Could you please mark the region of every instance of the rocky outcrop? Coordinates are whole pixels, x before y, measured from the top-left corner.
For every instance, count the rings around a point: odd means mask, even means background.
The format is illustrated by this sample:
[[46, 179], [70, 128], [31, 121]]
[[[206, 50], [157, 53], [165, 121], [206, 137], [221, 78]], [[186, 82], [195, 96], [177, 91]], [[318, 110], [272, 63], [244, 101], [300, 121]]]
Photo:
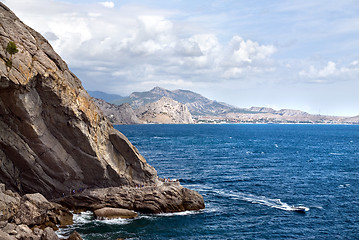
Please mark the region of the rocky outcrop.
[[143, 213], [153, 213], [176, 212], [190, 210], [198, 210], [204, 208], [204, 204], [203, 197], [195, 191], [183, 187], [177, 182], [162, 182], [155, 186], [123, 187], [115, 187], [103, 189], [90, 189], [78, 194], [72, 195], [56, 200], [59, 203], [70, 208], [71, 209], [94, 210], [106, 207], [117, 208], [122, 208], [132, 210]]
[[7, 223], [5, 227], [1, 229], [0, 227], [0, 239], [5, 240], [18, 240], [16, 239], [22, 240], [26, 239], [51, 240], [59, 240], [59, 238], [56, 234], [52, 228], [48, 227], [44, 229], [34, 228], [33, 230], [28, 227], [29, 226], [23, 225], [17, 225], [9, 223]]
[[42, 195], [38, 193], [36, 194], [27, 194], [21, 197], [19, 194], [15, 193], [10, 190], [6, 190], [4, 184], [0, 184], [0, 239], [58, 239], [58, 238], [54, 231], [59, 226], [66, 226], [73, 223], [72, 214], [68, 209], [56, 203], [50, 202]]
[[[38, 33], [21, 22], [4, 4], [0, 3], [0, 152], [0, 181], [4, 183], [11, 189], [22, 194], [39, 192], [50, 198], [61, 195], [71, 190], [89, 187], [102, 187], [143, 184], [154, 184], [157, 180], [157, 175], [155, 169], [148, 165], [145, 160], [132, 145], [125, 136], [118, 132], [103, 115], [91, 98], [83, 88], [80, 81], [68, 68], [66, 64], [54, 51], [48, 42]], [[8, 67], [6, 63], [11, 56], [6, 52], [6, 47], [9, 41], [14, 41], [19, 51], [12, 56], [12, 67]]]
[[113, 124], [139, 124], [143, 123], [136, 115], [131, 106], [127, 103], [122, 104], [118, 106], [119, 105], [112, 104], [105, 101], [101, 99], [93, 98], [94, 101], [101, 110], [107, 117], [111, 122]]
[[82, 240], [82, 238], [79, 233], [77, 233], [76, 231], [72, 233], [67, 239], [68, 240]]
[[137, 217], [138, 215], [137, 213], [131, 210], [120, 208], [113, 208], [105, 207], [100, 209], [94, 210], [94, 214], [97, 219], [114, 219], [118, 218], [127, 219], [131, 219]]
[[186, 105], [180, 103], [168, 97], [162, 97], [161, 99], [153, 103], [149, 103], [136, 109], [135, 111], [138, 118], [147, 123], [175, 124], [192, 124], [194, 123], [191, 115]]

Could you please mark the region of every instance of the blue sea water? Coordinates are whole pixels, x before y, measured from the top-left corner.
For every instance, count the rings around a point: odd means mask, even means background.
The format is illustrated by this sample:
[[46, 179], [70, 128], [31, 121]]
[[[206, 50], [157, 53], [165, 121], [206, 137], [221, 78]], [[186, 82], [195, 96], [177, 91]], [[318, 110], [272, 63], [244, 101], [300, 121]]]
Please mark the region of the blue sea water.
[[[155, 167], [160, 177], [177, 178], [186, 187], [196, 190], [204, 196], [206, 207], [204, 211], [156, 215], [142, 215], [132, 220], [112, 220], [104, 221], [94, 220], [90, 213], [83, 213], [75, 216], [77, 222], [68, 229], [61, 230], [60, 234], [65, 234], [76, 229], [85, 239], [115, 239], [120, 237], [134, 239], [359, 239], [359, 125], [283, 125], [269, 124], [267, 125], [124, 125], [115, 127], [125, 134], [151, 165]], [[291, 205], [300, 205], [310, 208], [305, 214], [292, 211]]]

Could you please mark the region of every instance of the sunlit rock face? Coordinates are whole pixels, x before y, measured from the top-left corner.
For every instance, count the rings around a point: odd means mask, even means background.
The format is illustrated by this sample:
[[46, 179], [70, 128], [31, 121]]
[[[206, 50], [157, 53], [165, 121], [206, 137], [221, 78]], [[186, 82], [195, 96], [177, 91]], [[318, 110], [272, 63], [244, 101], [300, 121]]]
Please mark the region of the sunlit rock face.
[[[157, 174], [154, 168], [147, 164], [145, 160], [132, 145], [124, 135], [117, 131], [113, 127], [94, 103], [82, 86], [80, 80], [68, 69], [67, 65], [54, 51], [46, 39], [18, 19], [4, 4], [0, 3], [0, 131], [0, 181], [5, 183], [7, 187], [20, 193], [26, 193], [39, 192], [48, 197], [56, 197], [74, 189], [94, 187], [123, 186], [132, 186], [146, 184], [155, 184], [157, 180]], [[18, 52], [11, 55], [5, 50], [10, 40], [16, 44]], [[13, 60], [10, 68], [6, 63], [9, 59]]]

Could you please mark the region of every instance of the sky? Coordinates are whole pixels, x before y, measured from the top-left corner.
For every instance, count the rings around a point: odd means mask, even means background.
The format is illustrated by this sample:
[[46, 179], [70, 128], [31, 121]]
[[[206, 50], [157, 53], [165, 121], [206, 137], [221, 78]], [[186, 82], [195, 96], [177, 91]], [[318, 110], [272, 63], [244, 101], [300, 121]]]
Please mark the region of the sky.
[[147, 91], [157, 86], [171, 90], [186, 89], [199, 93], [208, 98], [240, 107], [260, 106], [264, 107], [298, 109], [314, 114], [348, 116], [359, 115], [359, 7], [358, 0], [312, 0], [278, 0], [274, 1], [260, 0], [245, 1], [241, 0], [115, 0], [109, 1], [81, 0], [1, 0], [25, 23], [45, 36], [58, 54], [66, 61], [71, 71], [79, 77], [87, 90], [96, 90], [126, 96], [135, 91]]

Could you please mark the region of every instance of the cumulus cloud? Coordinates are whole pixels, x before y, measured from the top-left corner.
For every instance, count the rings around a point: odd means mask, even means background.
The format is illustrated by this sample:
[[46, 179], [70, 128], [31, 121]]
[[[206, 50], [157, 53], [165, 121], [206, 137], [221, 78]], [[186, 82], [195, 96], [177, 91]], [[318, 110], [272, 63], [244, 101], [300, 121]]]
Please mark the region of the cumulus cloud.
[[310, 64], [309, 69], [300, 71], [299, 74], [302, 77], [309, 79], [313, 82], [322, 83], [329, 81], [335, 80], [335, 78], [340, 79], [357, 77], [359, 74], [359, 61], [354, 61], [347, 66], [337, 67], [336, 63], [332, 61], [329, 61], [326, 66], [325, 66], [321, 68], [316, 68], [315, 66], [311, 65]]
[[230, 53], [231, 54], [230, 59], [233, 64], [250, 63], [257, 60], [261, 60], [265, 59], [274, 53], [276, 50], [274, 46], [268, 46], [262, 45], [262, 47], [259, 43], [249, 40], [244, 40], [240, 37], [238, 36], [234, 36], [230, 43], [229, 47]]
[[[277, 51], [273, 45], [262, 45], [258, 42], [235, 35], [228, 41], [220, 41], [217, 34], [205, 31], [198, 33], [184, 32], [180, 22], [172, 20], [176, 13], [126, 5], [114, 9], [114, 2], [109, 1], [83, 5], [81, 9], [72, 5], [58, 2], [50, 2], [49, 11], [38, 12], [35, 19], [27, 13], [36, 14], [37, 9], [41, 9], [42, 0], [32, 0], [32, 4], [25, 7], [16, 4], [17, 0], [5, 1], [31, 26], [47, 36], [55, 49], [69, 64], [70, 68], [82, 76], [84, 84], [91, 88], [102, 81], [114, 86], [144, 82], [144, 85], [159, 83], [169, 86], [178, 86], [182, 84], [189, 86], [189, 82], [208, 81], [214, 81], [223, 78], [235, 79], [243, 76], [244, 73], [254, 73], [269, 71], [273, 68], [270, 62], [272, 55]], [[99, 3], [105, 8], [97, 8]]]
[[257, 72], [272, 71], [273, 67], [269, 60], [272, 55], [276, 52], [276, 48], [271, 45], [261, 45], [257, 42], [250, 40], [245, 40], [238, 36], [234, 36], [226, 48], [223, 61], [222, 60], [223, 72], [223, 76], [227, 78], [235, 78], [247, 72]]

